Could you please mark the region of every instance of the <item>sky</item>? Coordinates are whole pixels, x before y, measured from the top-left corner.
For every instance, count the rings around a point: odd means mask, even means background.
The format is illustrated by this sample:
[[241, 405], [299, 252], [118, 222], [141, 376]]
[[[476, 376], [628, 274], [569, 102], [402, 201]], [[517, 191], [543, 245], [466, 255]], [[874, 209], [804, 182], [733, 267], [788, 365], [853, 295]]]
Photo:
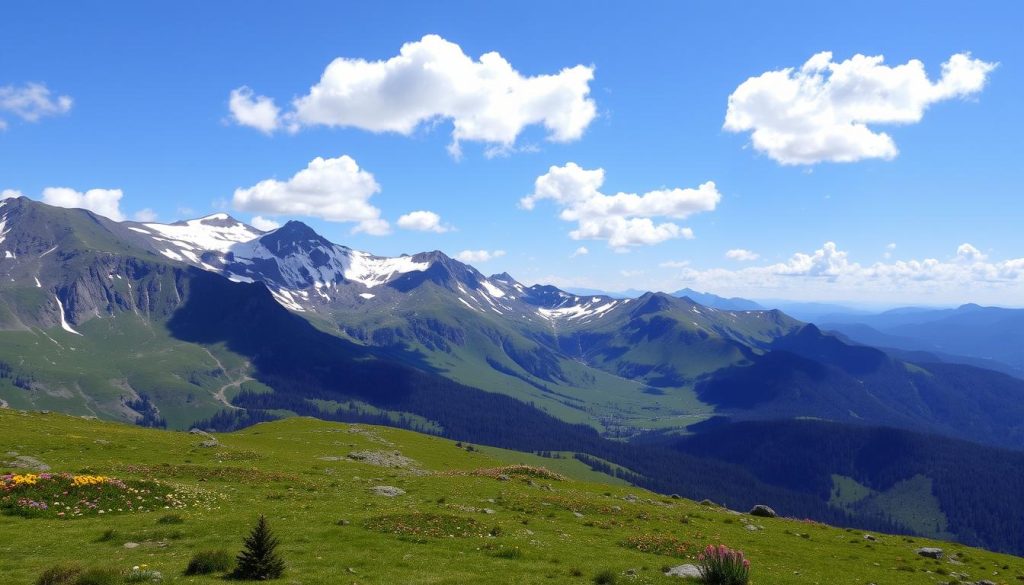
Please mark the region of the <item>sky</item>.
[[227, 2], [35, 2], [6, 5], [0, 18], [0, 192], [98, 212], [113, 219], [170, 222], [223, 211], [266, 230], [293, 218], [306, 222], [333, 241], [385, 256], [439, 249], [488, 273], [508, 272], [523, 282], [603, 289], [675, 290], [686, 287], [730, 296], [897, 305], [993, 304], [1024, 307], [1023, 121], [1020, 95], [1024, 95], [1024, 4], [1009, 2], [748, 3], [744, 2], [287, 3]]

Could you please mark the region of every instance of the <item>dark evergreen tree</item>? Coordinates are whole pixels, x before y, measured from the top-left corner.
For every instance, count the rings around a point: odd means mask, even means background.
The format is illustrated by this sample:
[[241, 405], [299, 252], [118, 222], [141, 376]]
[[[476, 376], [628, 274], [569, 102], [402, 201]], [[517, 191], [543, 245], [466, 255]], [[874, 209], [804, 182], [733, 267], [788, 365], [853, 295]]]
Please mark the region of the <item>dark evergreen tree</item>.
[[279, 543], [270, 530], [265, 516], [260, 515], [257, 523], [248, 537], [244, 538], [244, 548], [237, 557], [237, 565], [232, 575], [235, 579], [254, 580], [268, 580], [280, 578], [285, 570], [285, 563], [275, 551]]

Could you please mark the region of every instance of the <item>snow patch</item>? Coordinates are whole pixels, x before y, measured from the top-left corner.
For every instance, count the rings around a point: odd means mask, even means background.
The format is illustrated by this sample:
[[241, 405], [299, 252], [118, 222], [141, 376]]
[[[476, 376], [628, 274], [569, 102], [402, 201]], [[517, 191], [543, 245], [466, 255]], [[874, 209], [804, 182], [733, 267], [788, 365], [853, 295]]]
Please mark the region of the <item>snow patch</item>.
[[371, 293], [360, 293], [359, 295], [361, 298], [369, 300], [375, 297], [375, 295]]
[[503, 291], [486, 280], [480, 282], [481, 284], [490, 295], [497, 298], [505, 297], [505, 293]]
[[65, 316], [64, 307], [59, 297], [55, 295], [55, 299], [57, 303], [59, 308], [60, 322], [62, 329], [73, 334], [81, 336], [82, 334], [78, 332], [70, 326], [66, 320]]

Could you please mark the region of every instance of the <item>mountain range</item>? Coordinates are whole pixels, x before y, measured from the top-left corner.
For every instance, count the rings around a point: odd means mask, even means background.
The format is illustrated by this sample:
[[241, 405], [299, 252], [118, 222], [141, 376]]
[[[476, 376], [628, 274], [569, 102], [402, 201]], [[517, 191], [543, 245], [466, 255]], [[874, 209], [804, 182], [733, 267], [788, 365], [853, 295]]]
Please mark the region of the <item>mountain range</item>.
[[[841, 428], [894, 427], [924, 436], [939, 435], [975, 443], [978, 450], [1024, 448], [1024, 380], [964, 364], [917, 361], [846, 340], [776, 310], [726, 309], [700, 303], [708, 297], [646, 293], [634, 298], [575, 294], [547, 285], [526, 286], [507, 274], [487, 275], [438, 251], [384, 258], [331, 242], [298, 221], [265, 233], [221, 213], [173, 224], [114, 222], [84, 210], [62, 209], [21, 198], [0, 201], [0, 407], [55, 410], [155, 426], [225, 430], [290, 414], [393, 424], [459, 439], [528, 451], [569, 450], [629, 468], [632, 482], [667, 493], [674, 491], [742, 506], [767, 498], [792, 514], [921, 532], [881, 507], [839, 506], [817, 491], [797, 489], [748, 461], [675, 447], [674, 438], [707, 433], [733, 423], [780, 425], [799, 419], [827, 420]], [[1024, 546], [1005, 534], [1024, 525], [1020, 512], [1007, 510], [1015, 518], [992, 532], [951, 528], [942, 534], [1003, 549]]]

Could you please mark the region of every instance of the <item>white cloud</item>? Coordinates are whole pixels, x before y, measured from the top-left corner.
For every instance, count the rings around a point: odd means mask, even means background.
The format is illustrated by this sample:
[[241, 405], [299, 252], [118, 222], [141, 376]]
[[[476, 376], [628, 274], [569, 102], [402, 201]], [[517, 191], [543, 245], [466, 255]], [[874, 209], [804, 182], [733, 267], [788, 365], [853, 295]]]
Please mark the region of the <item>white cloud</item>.
[[565, 142], [578, 139], [596, 115], [596, 105], [589, 96], [593, 67], [577, 65], [552, 74], [524, 76], [497, 52], [486, 53], [475, 60], [464, 53], [460, 46], [435, 35], [426, 35], [421, 40], [404, 44], [398, 56], [374, 62], [353, 58], [337, 58], [327, 66], [318, 82], [311, 87], [308, 94], [294, 99], [289, 113], [280, 116], [270, 99], [262, 96], [254, 98], [243, 86], [231, 94], [250, 111], [256, 106], [261, 106], [260, 116], [246, 120], [236, 115], [238, 121], [267, 132], [285, 123], [292, 132], [308, 126], [354, 127], [374, 132], [394, 132], [408, 136], [422, 126], [441, 120], [451, 120], [453, 124], [451, 152], [458, 156], [461, 141], [478, 141], [499, 147], [490, 154], [508, 153], [525, 127], [537, 124], [545, 126], [550, 141]]
[[351, 157], [344, 155], [337, 158], [326, 159], [318, 157], [288, 180], [266, 179], [249, 188], [238, 188], [234, 193], [233, 206], [237, 209], [261, 214], [302, 216], [315, 217], [335, 222], [358, 222], [352, 233], [366, 233], [372, 235], [384, 235], [390, 232], [389, 223], [380, 217], [381, 211], [370, 203], [369, 199], [381, 189], [372, 174], [360, 168]]
[[956, 256], [958, 260], [962, 262], [973, 263], [982, 262], [986, 260], [987, 256], [971, 244], [967, 243], [963, 243], [956, 249]]
[[150, 208], [145, 208], [138, 211], [133, 214], [133, 220], [140, 222], [153, 222], [157, 221], [158, 217], [157, 213]]
[[570, 256], [570, 258], [573, 258], [589, 254], [589, 249], [584, 246], [579, 246]]
[[[37, 83], [28, 83], [20, 87], [12, 85], [0, 86], [0, 113], [8, 113], [28, 122], [35, 122], [44, 117], [61, 115], [69, 112], [73, 104], [72, 98], [65, 95], [53, 96], [45, 84]], [[4, 120], [0, 119], [0, 130], [6, 129], [7, 124]]]
[[243, 86], [232, 91], [229, 98], [229, 109], [234, 120], [238, 124], [255, 128], [265, 133], [271, 133], [279, 128], [280, 109], [275, 105], [273, 99], [263, 96], [254, 96], [252, 91], [249, 87]]
[[771, 297], [817, 300], [829, 299], [842, 300], [858, 299], [877, 301], [894, 299], [904, 303], [919, 302], [928, 299], [938, 302], [955, 302], [980, 301], [985, 298], [1019, 306], [1024, 295], [1024, 258], [993, 261], [971, 244], [966, 243], [959, 246], [953, 255], [944, 260], [934, 258], [881, 262], [865, 265], [852, 261], [848, 252], [840, 249], [834, 242], [827, 242], [819, 249], [810, 253], [796, 253], [787, 261], [764, 266], [756, 266], [733, 270], [714, 268], [702, 270], [684, 268], [674, 283], [717, 292], [762, 298]]
[[21, 191], [13, 189], [5, 189], [0, 192], [0, 200], [22, 197], [24, 195]]
[[484, 250], [464, 250], [455, 255], [456, 259], [462, 262], [471, 264], [476, 263], [481, 263], [504, 256], [506, 252], [502, 250], [496, 250], [492, 251]]
[[437, 233], [444, 233], [450, 231], [452, 227], [441, 224], [441, 218], [438, 214], [431, 211], [420, 210], [408, 213], [399, 217], [396, 223], [401, 228], [416, 231], [429, 231]]
[[572, 239], [604, 239], [614, 249], [621, 251], [633, 246], [655, 244], [674, 238], [693, 239], [692, 230], [670, 222], [656, 223], [653, 218], [663, 217], [684, 219], [696, 213], [714, 210], [721, 198], [714, 183], [709, 181], [696, 188], [661, 189], [641, 194], [632, 193], [602, 194], [600, 189], [604, 182], [604, 169], [587, 170], [570, 161], [562, 167], [552, 166], [547, 173], [536, 179], [534, 192], [520, 201], [522, 208], [532, 210], [540, 200], [550, 199], [562, 209], [559, 216], [563, 221], [577, 221], [577, 229], [570, 232]]
[[870, 129], [871, 124], [910, 124], [919, 122], [928, 106], [940, 101], [973, 95], [982, 90], [989, 74], [997, 65], [972, 58], [969, 53], [956, 54], [943, 64], [941, 77], [935, 82], [930, 81], [921, 61], [915, 59], [894, 67], [884, 65], [884, 57], [858, 55], [838, 63], [833, 61], [831, 51], [813, 55], [800, 69], [788, 68], [764, 73], [746, 80], [729, 97], [724, 129], [735, 132], [751, 131], [752, 146], [780, 163], [790, 165], [824, 162], [850, 162], [872, 158], [891, 159], [899, 153], [897, 147], [890, 135]]
[[43, 190], [42, 195], [43, 201], [48, 204], [61, 207], [86, 209], [115, 221], [123, 221], [125, 217], [118, 206], [123, 195], [122, 189], [91, 189], [83, 193], [67, 187], [48, 187]]
[[732, 260], [743, 262], [754, 261], [760, 258], [759, 254], [749, 250], [743, 249], [730, 249], [725, 253], [725, 257]]
[[896, 243], [893, 242], [886, 245], [885, 250], [883, 254], [883, 258], [888, 259], [892, 258], [893, 254], [897, 247]]
[[681, 261], [666, 261], [659, 263], [658, 267], [665, 268], [684, 268], [690, 266], [690, 261], [686, 260]]
[[281, 226], [280, 222], [257, 215], [251, 218], [250, 225], [261, 231], [267, 232], [275, 230]]
[[379, 218], [361, 220], [355, 227], [351, 230], [353, 234], [360, 233], [364, 233], [375, 236], [383, 236], [391, 234], [390, 224], [386, 220]]

